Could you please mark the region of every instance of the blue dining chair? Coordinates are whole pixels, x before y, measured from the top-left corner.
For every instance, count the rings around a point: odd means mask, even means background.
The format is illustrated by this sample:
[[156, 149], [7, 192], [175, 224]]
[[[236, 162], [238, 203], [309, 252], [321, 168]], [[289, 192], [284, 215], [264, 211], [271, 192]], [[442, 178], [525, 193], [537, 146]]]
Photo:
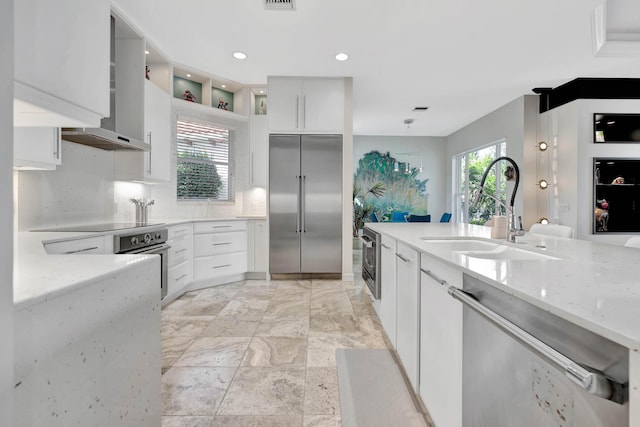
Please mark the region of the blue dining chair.
[[410, 214], [412, 215], [407, 216], [407, 221], [410, 222], [431, 222], [431, 215], [416, 215]]
[[406, 218], [408, 214], [408, 212], [402, 212], [394, 211], [392, 214], [392, 222], [406, 222]]
[[446, 213], [443, 213], [440, 219], [441, 224], [442, 223], [446, 223], [450, 222], [452, 214], [450, 213], [444, 212]]

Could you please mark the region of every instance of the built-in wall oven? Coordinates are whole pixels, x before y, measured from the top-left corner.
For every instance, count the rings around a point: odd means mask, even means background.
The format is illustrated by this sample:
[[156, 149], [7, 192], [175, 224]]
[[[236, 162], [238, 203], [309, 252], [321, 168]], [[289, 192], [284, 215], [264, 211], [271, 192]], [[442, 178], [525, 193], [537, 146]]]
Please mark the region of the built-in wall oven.
[[372, 296], [377, 300], [379, 300], [381, 296], [380, 258], [380, 234], [366, 227], [365, 227], [361, 238], [362, 244], [362, 277], [370, 291]]
[[114, 236], [114, 254], [156, 254], [160, 255], [161, 261], [161, 280], [160, 287], [162, 300], [167, 294], [168, 272], [169, 261], [168, 263], [168, 251], [171, 246], [167, 244], [168, 234], [168, 229], [164, 228], [148, 232], [140, 232], [118, 235]]

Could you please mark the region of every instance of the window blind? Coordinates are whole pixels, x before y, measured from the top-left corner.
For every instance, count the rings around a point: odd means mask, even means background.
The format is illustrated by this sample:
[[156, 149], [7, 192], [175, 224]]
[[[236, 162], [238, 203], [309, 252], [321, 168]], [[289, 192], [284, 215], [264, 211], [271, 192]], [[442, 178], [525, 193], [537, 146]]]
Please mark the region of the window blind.
[[231, 133], [229, 129], [206, 123], [183, 119], [177, 119], [177, 199], [192, 199], [199, 200], [206, 199], [227, 201], [232, 199], [230, 160]]

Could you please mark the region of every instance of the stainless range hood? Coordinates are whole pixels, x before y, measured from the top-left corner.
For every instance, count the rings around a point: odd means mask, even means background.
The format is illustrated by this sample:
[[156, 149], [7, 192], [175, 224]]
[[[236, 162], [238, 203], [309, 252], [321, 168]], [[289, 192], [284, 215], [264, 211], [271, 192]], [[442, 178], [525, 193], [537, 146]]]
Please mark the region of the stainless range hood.
[[124, 150], [151, 151], [151, 145], [141, 140], [143, 136], [144, 86], [143, 74], [144, 66], [144, 40], [136, 33], [129, 28], [125, 22], [113, 12], [111, 17], [110, 64], [110, 116], [102, 119], [100, 128], [61, 128], [61, 139], [106, 150]]
[[105, 150], [127, 150], [150, 151], [152, 146], [139, 140], [121, 135], [113, 131], [101, 128], [62, 128], [61, 133], [63, 141], [64, 140], [91, 146]]

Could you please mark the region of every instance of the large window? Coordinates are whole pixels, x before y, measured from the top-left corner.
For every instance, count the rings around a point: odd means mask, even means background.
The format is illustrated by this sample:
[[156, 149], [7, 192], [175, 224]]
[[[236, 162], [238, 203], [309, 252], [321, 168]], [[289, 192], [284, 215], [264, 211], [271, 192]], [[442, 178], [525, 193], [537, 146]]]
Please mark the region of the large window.
[[231, 152], [232, 134], [230, 130], [219, 126], [194, 120], [179, 118], [177, 122], [177, 199], [182, 200], [213, 200], [230, 201], [234, 199], [234, 195], [232, 187]]
[[[471, 206], [476, 195], [484, 172], [492, 161], [498, 157], [506, 155], [506, 140], [500, 140], [492, 144], [457, 155], [454, 159], [455, 174], [455, 188], [454, 209], [457, 222], [483, 225], [493, 214], [506, 214], [503, 208], [489, 197], [481, 197], [475, 208]], [[485, 184], [485, 191], [496, 197], [504, 203], [506, 202], [506, 184], [503, 174], [507, 165], [503, 162], [499, 162], [488, 175]], [[499, 173], [495, 174], [498, 169]]]

